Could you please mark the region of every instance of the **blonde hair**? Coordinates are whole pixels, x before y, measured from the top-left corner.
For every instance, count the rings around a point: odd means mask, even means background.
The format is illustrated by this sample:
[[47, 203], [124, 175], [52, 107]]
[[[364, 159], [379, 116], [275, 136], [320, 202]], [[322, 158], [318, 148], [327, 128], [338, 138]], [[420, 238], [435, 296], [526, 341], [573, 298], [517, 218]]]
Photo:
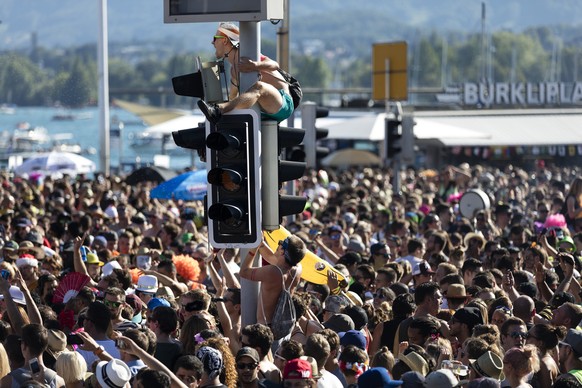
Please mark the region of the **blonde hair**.
[[69, 384], [84, 380], [84, 377], [87, 370], [87, 365], [84, 359], [78, 352], [72, 351], [63, 351], [57, 358], [55, 364], [56, 373], [64, 379], [65, 383]]
[[1, 342], [0, 345], [0, 378], [2, 378], [8, 374], [11, 370], [9, 363], [8, 356], [6, 351]]

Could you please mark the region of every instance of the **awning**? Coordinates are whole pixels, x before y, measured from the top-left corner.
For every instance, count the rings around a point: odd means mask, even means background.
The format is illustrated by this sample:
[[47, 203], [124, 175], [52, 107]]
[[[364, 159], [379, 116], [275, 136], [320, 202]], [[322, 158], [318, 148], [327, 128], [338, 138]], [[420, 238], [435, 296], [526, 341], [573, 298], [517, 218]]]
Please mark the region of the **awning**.
[[148, 125], [155, 125], [188, 114], [188, 112], [174, 109], [168, 109], [156, 107], [134, 103], [117, 99], [113, 99], [113, 104], [127, 111], [136, 115]]
[[[430, 137], [418, 132], [419, 124], [415, 128], [415, 134], [418, 139], [438, 139], [446, 146], [524, 146], [582, 144], [582, 109], [517, 109], [513, 110], [446, 111], [415, 112], [415, 121], [420, 122], [427, 120], [425, 128], [432, 131], [437, 135]], [[441, 135], [436, 126], [438, 124], [447, 125], [478, 133], [482, 136], [447, 136]]]

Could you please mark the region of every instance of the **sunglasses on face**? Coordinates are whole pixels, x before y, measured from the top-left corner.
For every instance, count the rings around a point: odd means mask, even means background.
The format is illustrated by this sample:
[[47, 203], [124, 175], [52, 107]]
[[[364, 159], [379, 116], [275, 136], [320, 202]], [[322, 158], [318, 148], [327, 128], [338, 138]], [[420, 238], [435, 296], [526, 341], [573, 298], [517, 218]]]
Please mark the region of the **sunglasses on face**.
[[240, 362], [236, 364], [237, 369], [244, 370], [246, 369], [251, 370], [257, 367], [259, 365], [256, 363], [242, 363]]
[[122, 302], [118, 302], [110, 301], [106, 299], [104, 301], [105, 306], [110, 307], [117, 308], [121, 306], [122, 304]]
[[510, 337], [516, 339], [520, 338], [525, 339], [529, 338], [528, 337], [528, 333], [522, 332], [513, 332], [509, 334]]

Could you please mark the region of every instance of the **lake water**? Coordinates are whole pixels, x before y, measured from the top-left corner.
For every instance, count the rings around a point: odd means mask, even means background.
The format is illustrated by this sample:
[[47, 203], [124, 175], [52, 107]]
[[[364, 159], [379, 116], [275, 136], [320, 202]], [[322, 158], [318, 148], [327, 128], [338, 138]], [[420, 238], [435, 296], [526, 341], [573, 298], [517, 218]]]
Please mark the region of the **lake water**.
[[[5, 131], [11, 133], [20, 122], [28, 122], [33, 127], [38, 126], [45, 127], [52, 139], [61, 138], [71, 136], [65, 143], [78, 144], [83, 151], [82, 155], [95, 162], [97, 166], [97, 171], [102, 170], [100, 163], [100, 144], [101, 140], [99, 128], [99, 116], [98, 107], [73, 110], [65, 110], [56, 108], [38, 107], [17, 107], [14, 114], [0, 114], [0, 132]], [[112, 121], [117, 120], [124, 123], [120, 138], [112, 135], [110, 139], [110, 165], [113, 172], [120, 164], [126, 166], [125, 171], [133, 164], [138, 166], [153, 165], [154, 154], [160, 154], [162, 150], [153, 148], [136, 150], [131, 147], [132, 139], [147, 128], [138, 117], [117, 107], [110, 107], [110, 117]], [[185, 149], [178, 149], [173, 151], [169, 157], [170, 168], [181, 169], [191, 166], [193, 159], [197, 166], [203, 166], [196, 155], [192, 159], [192, 153]], [[59, 114], [70, 114], [79, 119], [55, 121], [52, 117]], [[111, 129], [117, 128], [116, 123], [111, 123]], [[93, 150], [93, 155], [84, 151]]]

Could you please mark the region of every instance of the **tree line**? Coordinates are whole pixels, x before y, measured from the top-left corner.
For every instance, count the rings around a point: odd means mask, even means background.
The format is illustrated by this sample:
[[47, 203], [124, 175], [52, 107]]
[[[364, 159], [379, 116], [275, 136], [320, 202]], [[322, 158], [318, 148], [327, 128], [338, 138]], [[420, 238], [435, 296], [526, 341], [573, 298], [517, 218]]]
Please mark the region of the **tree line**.
[[[555, 31], [545, 26], [518, 33], [500, 31], [484, 37], [479, 34], [418, 34], [417, 38], [408, 42], [409, 84], [416, 87], [442, 87], [487, 80], [497, 82], [573, 82], [578, 80], [582, 67], [579, 63], [581, 50], [580, 45], [582, 35], [578, 29], [561, 29], [561, 35], [569, 34], [567, 43], [556, 36]], [[98, 89], [97, 80], [96, 45], [88, 45], [76, 48], [52, 50], [40, 48], [34, 53], [0, 52], [0, 103], [6, 102], [24, 106], [56, 106], [80, 107], [96, 103]], [[297, 53], [291, 55], [292, 72], [304, 87], [319, 88], [371, 88], [371, 42], [369, 56], [356, 55], [352, 51], [335, 47], [326, 48], [316, 56]], [[195, 56], [208, 57], [208, 53], [177, 54], [165, 60], [153, 56], [135, 59], [114, 55], [109, 57], [109, 77], [110, 89], [156, 90], [162, 88], [171, 88], [171, 77], [192, 72]], [[160, 94], [145, 96], [131, 93], [114, 97], [132, 100], [147, 98], [152, 105], [163, 103]], [[167, 106], [181, 106], [192, 104], [191, 99], [170, 94], [163, 100]], [[272, 41], [264, 41], [262, 47], [265, 54], [275, 59], [276, 48]]]

